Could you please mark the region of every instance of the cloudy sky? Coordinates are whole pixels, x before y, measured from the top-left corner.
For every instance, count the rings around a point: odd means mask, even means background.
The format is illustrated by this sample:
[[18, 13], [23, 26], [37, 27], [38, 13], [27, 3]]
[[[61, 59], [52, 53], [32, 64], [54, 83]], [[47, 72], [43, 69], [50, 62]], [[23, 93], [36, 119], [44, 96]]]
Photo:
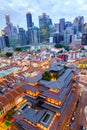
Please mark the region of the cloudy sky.
[[37, 27], [38, 25], [38, 16], [42, 14], [44, 12], [52, 18], [53, 22], [53, 23], [57, 23], [58, 22], [60, 18], [66, 18], [66, 21], [70, 21], [69, 20], [73, 21], [73, 19], [77, 16], [84, 16], [85, 18], [86, 23], [87, 21], [87, 0], [0, 0], [0, 32], [5, 26], [5, 13], [8, 13], [10, 16], [11, 21], [13, 24], [14, 25], [19, 25], [20, 27], [24, 27], [26, 29], [27, 25], [26, 27], [26, 12], [28, 11], [32, 12], [32, 17], [34, 22]]

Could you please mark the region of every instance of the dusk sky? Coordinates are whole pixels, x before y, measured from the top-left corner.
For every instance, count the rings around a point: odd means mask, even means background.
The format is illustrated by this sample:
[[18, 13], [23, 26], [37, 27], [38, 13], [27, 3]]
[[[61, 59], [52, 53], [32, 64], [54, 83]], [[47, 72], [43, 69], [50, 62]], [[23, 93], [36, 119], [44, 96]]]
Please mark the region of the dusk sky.
[[85, 18], [85, 22], [87, 22], [87, 0], [0, 0], [0, 31], [6, 26], [5, 21], [5, 15], [7, 12], [10, 16], [11, 21], [15, 26], [19, 25], [19, 27], [24, 27], [26, 30], [27, 25], [26, 24], [26, 12], [29, 11], [32, 13], [32, 18], [35, 25], [38, 26], [38, 16], [42, 14], [44, 12], [52, 18], [53, 22], [54, 23], [58, 23], [60, 18], [65, 18], [67, 22], [68, 21], [71, 21], [69, 20], [73, 21], [76, 16], [84, 16]]

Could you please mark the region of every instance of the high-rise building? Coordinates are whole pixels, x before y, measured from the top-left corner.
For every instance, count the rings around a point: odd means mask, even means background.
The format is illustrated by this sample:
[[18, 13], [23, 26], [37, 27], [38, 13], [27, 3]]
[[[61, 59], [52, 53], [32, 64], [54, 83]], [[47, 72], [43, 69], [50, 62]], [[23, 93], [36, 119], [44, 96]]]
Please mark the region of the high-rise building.
[[59, 23], [55, 23], [54, 25], [55, 29], [56, 32], [59, 33]]
[[75, 18], [74, 23], [74, 24], [77, 28], [77, 33], [81, 32], [82, 33], [83, 33], [84, 27], [84, 17], [83, 16], [79, 16]]
[[35, 26], [34, 26], [30, 29], [28, 29], [28, 32], [27, 30], [26, 35], [27, 45], [30, 44], [35, 43], [39, 43], [39, 28]]
[[9, 47], [10, 47], [9, 39], [8, 36], [4, 36], [5, 43], [6, 45], [4, 46]]
[[73, 24], [69, 21], [68, 21], [66, 22], [65, 23], [65, 28], [70, 27], [72, 27]]
[[32, 16], [31, 12], [27, 12], [26, 16], [27, 22], [27, 27], [29, 30], [32, 26], [33, 25], [32, 20]]
[[[3, 40], [1, 36], [0, 37], [0, 53], [1, 51], [4, 47], [3, 44]], [[5, 41], [4, 40], [4, 42], [5, 42]]]
[[84, 32], [87, 33], [87, 23], [85, 23], [84, 26]]
[[61, 33], [62, 32], [63, 32], [65, 28], [65, 18], [61, 18], [59, 21], [61, 22], [59, 23], [60, 25], [59, 29]]
[[81, 44], [84, 45], [86, 45], [87, 47], [87, 33], [84, 33], [82, 36], [82, 40]]
[[7, 35], [9, 39], [12, 39], [13, 35], [13, 25], [10, 21], [10, 17], [9, 14], [6, 14], [5, 17], [7, 26], [5, 28], [6, 35]]
[[67, 26], [64, 32], [64, 40], [65, 46], [67, 44], [68, 46], [71, 42], [71, 38], [73, 34], [73, 28], [69, 26]]
[[62, 43], [64, 40], [64, 35], [59, 33], [54, 33], [53, 38], [53, 43]]
[[10, 23], [10, 18], [9, 14], [5, 14], [6, 24], [9, 25]]
[[10, 38], [8, 39], [12, 39], [13, 35], [13, 26], [11, 22], [10, 24], [5, 27], [5, 29], [6, 35]]
[[1, 44], [1, 49], [4, 49], [6, 47], [10, 47], [9, 39], [7, 35], [6, 34], [5, 30], [3, 30], [1, 31], [2, 37], [0, 38]]
[[43, 42], [48, 42], [50, 37], [50, 26], [52, 25], [52, 21], [50, 17], [44, 13], [40, 16], [39, 17], [39, 21], [40, 35], [40, 40], [41, 44]]
[[38, 28], [35, 26], [33, 26], [32, 29], [32, 43], [38, 43], [39, 41], [39, 28]]
[[23, 28], [19, 28], [19, 39], [20, 45], [26, 45], [27, 44], [26, 39], [25, 30]]

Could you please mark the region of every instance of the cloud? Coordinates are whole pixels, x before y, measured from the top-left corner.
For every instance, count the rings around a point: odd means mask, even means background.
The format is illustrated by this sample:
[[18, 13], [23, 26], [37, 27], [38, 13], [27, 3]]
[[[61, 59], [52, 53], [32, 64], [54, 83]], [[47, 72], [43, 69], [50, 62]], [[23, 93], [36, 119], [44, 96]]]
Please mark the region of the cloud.
[[31, 11], [32, 13], [33, 20], [36, 26], [37, 25], [38, 27], [38, 16], [42, 14], [41, 13], [45, 12], [48, 15], [52, 18], [53, 22], [58, 22], [61, 17], [66, 18], [66, 21], [69, 20], [73, 21], [76, 16], [83, 15], [85, 17], [85, 21], [87, 21], [87, 15], [86, 17], [87, 7], [87, 0], [72, 0], [74, 1], [66, 0], [61, 0], [63, 1], [59, 0], [13, 0], [15, 1], [11, 0], [0, 0], [0, 20], [1, 18], [0, 30], [4, 28], [5, 26], [5, 16], [4, 18], [5, 13], [9, 13], [11, 20], [14, 25], [18, 25], [17, 24], [22, 27], [22, 25], [25, 29], [27, 27], [26, 22], [26, 13], [27, 11]]

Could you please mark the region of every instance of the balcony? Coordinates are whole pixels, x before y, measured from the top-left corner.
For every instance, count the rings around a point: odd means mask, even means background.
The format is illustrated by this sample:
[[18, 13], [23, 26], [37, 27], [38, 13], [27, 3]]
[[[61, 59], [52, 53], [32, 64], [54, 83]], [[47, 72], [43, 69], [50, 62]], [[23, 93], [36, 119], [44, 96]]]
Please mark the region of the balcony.
[[31, 95], [29, 96], [37, 97], [40, 93], [40, 91], [32, 92], [33, 91], [26, 90], [26, 94]]
[[62, 104], [62, 102], [60, 101], [58, 101], [54, 99], [47, 97], [46, 100], [47, 102], [57, 106], [61, 106]]

